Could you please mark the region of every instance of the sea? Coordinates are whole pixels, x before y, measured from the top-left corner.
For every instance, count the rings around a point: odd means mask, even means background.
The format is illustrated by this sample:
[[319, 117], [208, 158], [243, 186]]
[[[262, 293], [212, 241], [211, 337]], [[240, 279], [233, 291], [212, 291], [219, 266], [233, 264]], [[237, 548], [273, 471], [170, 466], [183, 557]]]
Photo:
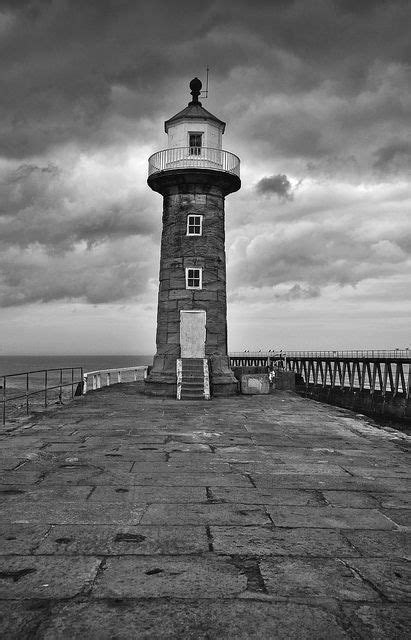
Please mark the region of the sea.
[[0, 356], [0, 377], [4, 375], [64, 367], [83, 367], [84, 372], [113, 368], [119, 368], [133, 366], [147, 365], [152, 363], [153, 355], [100, 355], [94, 356], [74, 355], [45, 355], [41, 356], [35, 355], [20, 355], [18, 356]]

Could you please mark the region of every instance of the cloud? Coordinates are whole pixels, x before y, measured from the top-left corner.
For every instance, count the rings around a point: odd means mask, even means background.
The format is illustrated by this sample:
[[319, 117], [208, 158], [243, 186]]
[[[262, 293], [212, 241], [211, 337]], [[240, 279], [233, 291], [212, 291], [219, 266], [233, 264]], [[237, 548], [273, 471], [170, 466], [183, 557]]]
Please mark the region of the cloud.
[[411, 141], [396, 141], [381, 148], [374, 152], [374, 154], [377, 158], [374, 163], [373, 167], [381, 174], [396, 174], [402, 172], [409, 172], [411, 169]]
[[[149, 236], [158, 231], [154, 217], [148, 213], [148, 193], [139, 192], [132, 182], [133, 176], [128, 174], [126, 166], [118, 172], [113, 166], [106, 166], [114, 159], [103, 157], [86, 159], [79, 157], [73, 166], [62, 167], [50, 162], [46, 165], [24, 164], [3, 173], [4, 177], [1, 187], [0, 222], [0, 243], [26, 247], [33, 243], [38, 243], [53, 252], [66, 251], [75, 247], [76, 243], [85, 241], [89, 247], [98, 243], [132, 235]], [[87, 169], [86, 175], [82, 174], [83, 167]]]
[[95, 304], [114, 302], [135, 301], [141, 299], [153, 285], [151, 282], [156, 274], [152, 261], [153, 245], [141, 238], [121, 240], [101, 245], [93, 251], [86, 251], [85, 247], [79, 246], [68, 254], [58, 255], [50, 255], [39, 245], [32, 245], [26, 249], [12, 248], [2, 252], [0, 258], [0, 305], [5, 307], [16, 306], [37, 302], [45, 303], [58, 300], [79, 301]]
[[[372, 189], [344, 184], [334, 187], [331, 200], [329, 191], [330, 183], [308, 182], [302, 184], [298, 200], [289, 202], [287, 209], [277, 212], [269, 201], [256, 209], [253, 218], [243, 216], [243, 224], [230, 226], [228, 236], [228, 281], [232, 291], [240, 290], [243, 297], [251, 287], [264, 291], [266, 287], [287, 287], [281, 293], [281, 300], [291, 299], [293, 293], [300, 298], [308, 292], [307, 298], [320, 294], [329, 286], [345, 287], [350, 286], [355, 287], [367, 280], [391, 277], [397, 273], [409, 273], [411, 266], [411, 252], [408, 208], [411, 201], [411, 195], [399, 185], [395, 187], [382, 186], [379, 193], [374, 193]], [[250, 203], [246, 202], [244, 207], [249, 211]], [[387, 217], [387, 209], [392, 214]]]
[[257, 184], [255, 188], [258, 193], [264, 195], [268, 195], [273, 194], [277, 195], [279, 199], [284, 201], [293, 199], [292, 186], [286, 175], [282, 174], [280, 174], [262, 178]]

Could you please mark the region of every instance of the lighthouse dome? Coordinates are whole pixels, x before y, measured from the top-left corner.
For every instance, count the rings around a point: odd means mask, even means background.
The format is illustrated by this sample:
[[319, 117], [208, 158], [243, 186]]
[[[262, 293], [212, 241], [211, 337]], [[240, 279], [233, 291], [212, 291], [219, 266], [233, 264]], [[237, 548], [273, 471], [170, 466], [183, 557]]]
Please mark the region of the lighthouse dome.
[[168, 148], [198, 146], [217, 149], [222, 149], [222, 141], [221, 137], [225, 129], [225, 123], [204, 108], [198, 98], [201, 91], [201, 82], [198, 78], [194, 78], [190, 83], [192, 99], [185, 108], [169, 119], [165, 123], [165, 131], [168, 135]]

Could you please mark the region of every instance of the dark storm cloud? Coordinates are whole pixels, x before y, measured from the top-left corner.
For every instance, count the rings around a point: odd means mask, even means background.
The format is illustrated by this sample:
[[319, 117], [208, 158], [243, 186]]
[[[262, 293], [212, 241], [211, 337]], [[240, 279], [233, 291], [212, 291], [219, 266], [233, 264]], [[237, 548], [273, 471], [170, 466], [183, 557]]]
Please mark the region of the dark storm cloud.
[[411, 171], [411, 141], [397, 141], [377, 150], [374, 154], [377, 158], [373, 165], [376, 170], [381, 173], [396, 173], [400, 171]]
[[280, 200], [293, 200], [292, 186], [286, 175], [282, 174], [279, 174], [268, 177], [264, 177], [257, 183], [255, 188], [258, 193], [264, 195], [269, 195], [273, 194], [277, 195]]
[[140, 295], [145, 292], [148, 279], [153, 276], [150, 258], [151, 245], [137, 240], [103, 247], [100, 252], [74, 252], [63, 257], [46, 255], [39, 246], [24, 251], [13, 249], [3, 250], [0, 255], [0, 298], [0, 306], [9, 307], [38, 302], [49, 302], [57, 300], [79, 300], [93, 304], [131, 300], [138, 300]]
[[[0, 6], [13, 20], [4, 30], [0, 46], [2, 61], [2, 112], [1, 149], [6, 155], [22, 157], [68, 140], [93, 140], [113, 107], [112, 90], [115, 85], [125, 86], [136, 94], [133, 118], [158, 114], [172, 106], [172, 87], [193, 70], [202, 70], [207, 62], [211, 66], [213, 82], [228, 82], [227, 88], [236, 92], [239, 98], [248, 81], [233, 83], [232, 74], [235, 69], [253, 70], [256, 98], [279, 92], [291, 101], [301, 93], [317, 88], [325, 82], [332, 83], [331, 95], [358, 95], [368, 82], [370, 65], [377, 58], [382, 64], [401, 63], [406, 59], [409, 42], [406, 24], [411, 11], [404, 2], [385, 2], [365, 3], [360, 10], [353, 3], [322, 0], [287, 2], [258, 2], [252, 5], [244, 0], [229, 2], [218, 0], [212, 3], [152, 1], [148, 3], [130, 1], [98, 0], [88, 2], [55, 0], [48, 2], [2, 2]], [[302, 123], [281, 142], [287, 152], [298, 154], [298, 139], [315, 153], [329, 153], [331, 143], [321, 133], [321, 123], [309, 114], [306, 129]], [[287, 110], [281, 115], [251, 119], [248, 129], [268, 140], [274, 140], [287, 125]]]
[[89, 246], [109, 240], [135, 235], [144, 236], [151, 235], [157, 230], [152, 216], [146, 214], [144, 210], [144, 198], [134, 193], [123, 199], [117, 193], [101, 202], [96, 193], [96, 200], [85, 202], [81, 194], [76, 195], [63, 170], [53, 164], [42, 166], [27, 163], [20, 165], [17, 169], [6, 174], [0, 187], [0, 221], [3, 217], [0, 243], [23, 247], [36, 243], [54, 253], [69, 250], [82, 240]]
[[[309, 193], [302, 204], [292, 199], [294, 181], [305, 178], [348, 181], [391, 180], [408, 176], [410, 153], [409, 25], [411, 8], [407, 1], [304, 0], [284, 1], [215, 0], [209, 3], [193, 0], [139, 2], [134, 0], [0, 0], [0, 183], [0, 298], [5, 305], [64, 299], [84, 299], [91, 303], [123, 300], [143, 292], [156, 269], [160, 216], [153, 215], [154, 199], [145, 186], [145, 170], [139, 162], [161, 138], [162, 121], [186, 105], [188, 79], [202, 74], [207, 63], [211, 67], [210, 98], [204, 105], [228, 123], [228, 148], [240, 154], [251, 176], [249, 186], [245, 177], [241, 198], [256, 198], [251, 186], [265, 171], [253, 176], [253, 163], [271, 167], [272, 175], [258, 180], [256, 192], [286, 200], [289, 228], [305, 217], [314, 225], [291, 236], [269, 230], [262, 240], [257, 222], [247, 252], [238, 251], [233, 285], [262, 287], [288, 282], [285, 290], [274, 294], [284, 300], [313, 297], [328, 283], [353, 284], [403, 266], [404, 240], [396, 236], [386, 239], [384, 226], [375, 242], [350, 235], [339, 223], [342, 208], [332, 183], [329, 189], [331, 203], [320, 205]], [[329, 228], [315, 219], [316, 207], [326, 211]], [[122, 147], [131, 144], [133, 161], [127, 166]], [[359, 216], [374, 222], [373, 211], [360, 210]], [[260, 202], [271, 207], [277, 199], [260, 198]]]

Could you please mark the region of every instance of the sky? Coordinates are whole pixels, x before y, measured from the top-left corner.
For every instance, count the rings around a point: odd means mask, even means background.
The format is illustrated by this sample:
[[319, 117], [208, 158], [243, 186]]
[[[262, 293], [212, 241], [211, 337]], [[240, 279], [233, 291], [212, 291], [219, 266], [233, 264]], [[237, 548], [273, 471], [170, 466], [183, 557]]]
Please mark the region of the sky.
[[188, 83], [196, 75], [205, 82], [206, 66], [210, 68], [209, 94], [202, 105], [227, 124], [222, 147], [241, 158], [242, 189], [226, 198], [226, 234], [229, 349], [233, 351], [260, 349], [375, 349], [411, 347], [411, 187], [410, 3], [405, 0], [201, 0], [0, 0], [0, 354], [154, 354], [161, 227], [162, 198], [147, 187], [147, 158], [168, 145], [163, 122], [185, 107], [190, 99]]

